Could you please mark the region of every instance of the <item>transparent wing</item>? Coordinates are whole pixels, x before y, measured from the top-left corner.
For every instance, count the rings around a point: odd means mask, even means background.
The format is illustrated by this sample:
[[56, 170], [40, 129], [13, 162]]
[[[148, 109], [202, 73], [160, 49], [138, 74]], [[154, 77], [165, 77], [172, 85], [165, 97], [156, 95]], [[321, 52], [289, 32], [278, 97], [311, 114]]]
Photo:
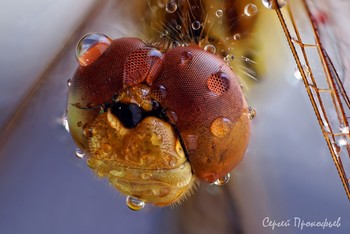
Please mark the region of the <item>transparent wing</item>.
[[[327, 51], [324, 45], [327, 45], [327, 40], [321, 40], [323, 18], [316, 19], [315, 12], [319, 12], [316, 5], [313, 1], [301, 0], [294, 0], [281, 9], [277, 8], [275, 11], [278, 17], [299, 70], [299, 76], [303, 81], [311, 103], [334, 162], [347, 195], [350, 201], [350, 161], [349, 157], [350, 153], [349, 135], [350, 102], [343, 84], [345, 74], [343, 67], [341, 56], [339, 56], [336, 49], [327, 47]], [[337, 61], [337, 69], [332, 60]], [[276, 6], [278, 1], [273, 1]]]

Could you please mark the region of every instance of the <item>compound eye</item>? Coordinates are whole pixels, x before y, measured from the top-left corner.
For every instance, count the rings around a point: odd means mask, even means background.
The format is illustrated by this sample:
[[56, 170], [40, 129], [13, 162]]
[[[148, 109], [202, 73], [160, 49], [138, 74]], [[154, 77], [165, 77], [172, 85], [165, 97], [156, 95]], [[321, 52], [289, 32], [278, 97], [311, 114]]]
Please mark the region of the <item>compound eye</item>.
[[91, 33], [93, 34], [88, 34], [83, 37], [79, 42], [76, 48], [76, 57], [78, 61], [81, 66], [88, 66], [98, 59], [112, 43], [112, 39], [105, 35], [106, 34], [98, 33]]
[[117, 117], [122, 124], [127, 128], [133, 128], [137, 126], [137, 124], [141, 122], [143, 116], [143, 112], [141, 108], [136, 104], [132, 103], [128, 104], [122, 103], [116, 103], [112, 105], [111, 110], [112, 114]]

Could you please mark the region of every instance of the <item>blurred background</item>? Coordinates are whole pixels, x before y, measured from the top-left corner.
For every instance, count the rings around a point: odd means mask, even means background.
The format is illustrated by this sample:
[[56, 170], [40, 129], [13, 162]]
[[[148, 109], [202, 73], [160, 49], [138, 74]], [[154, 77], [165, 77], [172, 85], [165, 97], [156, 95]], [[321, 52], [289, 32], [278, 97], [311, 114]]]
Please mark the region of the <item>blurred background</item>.
[[[252, 122], [251, 140], [244, 160], [231, 174], [229, 185], [219, 188], [203, 183], [197, 192], [181, 205], [173, 208], [161, 208], [146, 206], [141, 212], [130, 211], [125, 204], [125, 199], [104, 180], [98, 179], [86, 165], [85, 160], [75, 157], [75, 146], [62, 124], [66, 104], [67, 80], [72, 77], [78, 64], [75, 58], [75, 46], [82, 36], [90, 32], [103, 32], [113, 38], [139, 36], [140, 26], [131, 18], [134, 2], [111, 0], [44, 1], [40, 0], [18, 1], [1, 0], [0, 5], [0, 114], [0, 233], [8, 234], [33, 233], [226, 233], [350, 233], [350, 206], [302, 83], [293, 77], [295, 66], [274, 12], [264, 9], [259, 0], [257, 5], [260, 13], [264, 15], [257, 31], [263, 63], [261, 80], [253, 84], [247, 93], [248, 103], [258, 111]], [[307, 221], [335, 221], [340, 217], [341, 226], [337, 228], [305, 228], [301, 230], [293, 226], [294, 216]], [[278, 222], [291, 219], [291, 227], [265, 228], [262, 221], [267, 217]], [[342, 28], [338, 26], [338, 33], [342, 32]], [[349, 3], [342, 10], [348, 9]]]

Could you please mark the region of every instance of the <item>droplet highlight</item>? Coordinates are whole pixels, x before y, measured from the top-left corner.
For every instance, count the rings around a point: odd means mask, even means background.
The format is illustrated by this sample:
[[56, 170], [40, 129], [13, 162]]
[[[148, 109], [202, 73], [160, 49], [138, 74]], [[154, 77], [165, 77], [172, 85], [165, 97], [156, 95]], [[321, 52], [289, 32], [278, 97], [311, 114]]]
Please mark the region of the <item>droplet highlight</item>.
[[210, 44], [209, 44], [205, 46], [204, 49], [206, 51], [212, 54], [215, 54], [216, 52], [216, 47], [214, 45]]
[[[299, 69], [298, 68], [297, 66], [294, 71], [294, 77], [298, 80], [302, 80], [302, 78], [303, 80], [302, 75]], [[304, 74], [308, 77], [310, 74], [309, 68], [305, 65], [302, 65], [304, 72]]]
[[230, 173], [229, 173], [224, 176], [220, 178], [215, 181], [214, 182], [215, 185], [220, 186], [226, 185], [230, 179]]
[[105, 35], [106, 34], [98, 33], [93, 33], [85, 36], [79, 41], [77, 46], [76, 49], [76, 57], [78, 61], [81, 66], [88, 66], [90, 65], [98, 59], [105, 51], [110, 45], [112, 43], [112, 39]]
[[192, 29], [195, 30], [199, 30], [201, 26], [201, 23], [198, 21], [194, 21], [191, 26], [192, 26]]
[[286, 0], [262, 0], [262, 2], [264, 6], [265, 7], [269, 9], [276, 9], [284, 7], [286, 4]]
[[233, 39], [236, 40], [240, 40], [241, 38], [241, 34], [240, 33], [236, 33], [235, 35], [234, 33]]
[[345, 137], [341, 137], [338, 141], [338, 144], [340, 147], [348, 145], [348, 142], [346, 138]]
[[210, 130], [213, 135], [221, 138], [226, 136], [231, 132], [233, 125], [233, 123], [227, 118], [221, 117], [217, 117], [212, 123], [210, 127]]
[[219, 9], [215, 12], [216, 17], [221, 18], [223, 15], [223, 10]]
[[84, 158], [85, 156], [85, 154], [81, 149], [77, 148], [75, 152], [75, 155], [79, 158]]
[[127, 203], [128, 208], [134, 211], [138, 211], [144, 208], [145, 204], [145, 202], [135, 197], [131, 196], [127, 196], [126, 201], [126, 205]]
[[69, 79], [67, 81], [67, 86], [70, 87], [71, 87], [72, 83], [72, 81], [73, 80]]
[[247, 17], [255, 16], [257, 14], [258, 10], [257, 6], [255, 4], [249, 3], [251, 4], [247, 4], [244, 9], [244, 15], [249, 16]]
[[192, 53], [188, 51], [185, 51], [181, 53], [181, 58], [180, 56], [181, 64], [183, 65], [189, 63], [191, 60], [192, 62], [193, 57]]

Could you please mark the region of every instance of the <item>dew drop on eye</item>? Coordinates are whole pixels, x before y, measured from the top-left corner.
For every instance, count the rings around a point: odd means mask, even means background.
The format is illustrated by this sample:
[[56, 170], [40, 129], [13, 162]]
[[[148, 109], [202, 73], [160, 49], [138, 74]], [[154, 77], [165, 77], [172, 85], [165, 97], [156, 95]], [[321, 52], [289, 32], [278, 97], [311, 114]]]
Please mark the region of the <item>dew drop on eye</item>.
[[88, 66], [98, 59], [105, 51], [110, 45], [112, 43], [112, 39], [105, 35], [106, 34], [98, 33], [91, 33], [93, 34], [88, 34], [83, 37], [78, 43], [76, 49], [76, 58], [81, 66]]

